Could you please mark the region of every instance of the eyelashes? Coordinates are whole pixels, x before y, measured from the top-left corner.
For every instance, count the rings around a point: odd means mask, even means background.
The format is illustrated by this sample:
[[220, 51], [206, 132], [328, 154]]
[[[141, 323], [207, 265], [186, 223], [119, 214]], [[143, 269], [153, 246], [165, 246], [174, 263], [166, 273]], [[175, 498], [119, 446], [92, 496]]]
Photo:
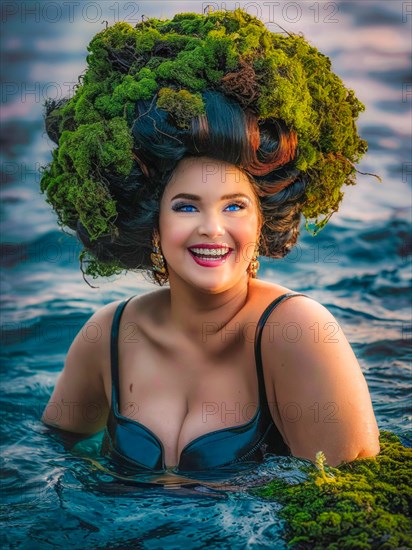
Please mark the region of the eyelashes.
[[[188, 212], [190, 213], [194, 211], [181, 210], [183, 209], [181, 208], [197, 208], [193, 205], [188, 203], [177, 203], [172, 206], [172, 210], [174, 211], [183, 212]], [[248, 205], [244, 202], [240, 201], [239, 202], [235, 202], [228, 204], [225, 208], [225, 209], [231, 206], [235, 206], [239, 207], [240, 210], [247, 208]], [[238, 210], [231, 210], [232, 212], [235, 211], [240, 211]]]

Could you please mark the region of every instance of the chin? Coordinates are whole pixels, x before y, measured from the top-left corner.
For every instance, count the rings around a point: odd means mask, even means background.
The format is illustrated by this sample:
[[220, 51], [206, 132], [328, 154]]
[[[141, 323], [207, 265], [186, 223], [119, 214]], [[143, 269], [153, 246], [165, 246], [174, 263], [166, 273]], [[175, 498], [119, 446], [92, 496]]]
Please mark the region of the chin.
[[200, 292], [210, 294], [216, 294], [227, 290], [239, 283], [239, 276], [235, 277], [235, 276], [229, 278], [220, 274], [210, 274], [206, 273], [202, 274], [189, 273], [181, 271], [169, 270], [169, 280], [172, 286], [174, 281], [180, 281], [180, 284], [188, 285], [195, 288]]
[[[243, 274], [232, 274], [231, 278], [225, 277], [226, 278], [216, 276], [208, 278], [206, 277], [201, 281], [199, 280], [195, 286], [202, 292], [212, 294], [216, 294], [224, 292], [240, 284], [243, 278]], [[247, 284], [248, 277], [245, 272], [245, 284]]]

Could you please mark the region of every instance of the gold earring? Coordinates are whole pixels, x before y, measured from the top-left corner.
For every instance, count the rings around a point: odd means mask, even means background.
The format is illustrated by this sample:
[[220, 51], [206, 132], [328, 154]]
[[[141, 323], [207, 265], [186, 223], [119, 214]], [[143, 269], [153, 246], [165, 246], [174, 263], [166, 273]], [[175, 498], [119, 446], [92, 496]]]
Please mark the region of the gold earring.
[[168, 279], [168, 275], [165, 260], [160, 248], [160, 242], [158, 233], [154, 232], [152, 239], [152, 252], [150, 257], [152, 262], [152, 270], [155, 278], [157, 282], [161, 285], [165, 284]]
[[257, 272], [259, 268], [260, 264], [257, 258], [259, 254], [259, 245], [257, 242], [256, 244], [253, 256], [249, 265], [247, 269], [247, 272], [251, 278], [256, 278], [257, 276]]

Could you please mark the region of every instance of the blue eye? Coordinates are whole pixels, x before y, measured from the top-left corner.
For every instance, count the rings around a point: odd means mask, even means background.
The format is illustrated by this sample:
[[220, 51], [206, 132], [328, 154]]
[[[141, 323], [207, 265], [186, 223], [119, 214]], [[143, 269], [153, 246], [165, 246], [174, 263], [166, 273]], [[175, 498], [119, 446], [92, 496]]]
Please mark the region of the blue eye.
[[[177, 204], [172, 206], [172, 210], [180, 212], [180, 211], [187, 212], [189, 211], [187, 210], [183, 210], [181, 209], [191, 208], [195, 208], [193, 205], [181, 203], [179, 203]], [[194, 210], [190, 211], [191, 212]]]
[[227, 209], [228, 208], [234, 206], [240, 208], [238, 209], [242, 209], [246, 207], [243, 204], [239, 203], [235, 203], [228, 205]]

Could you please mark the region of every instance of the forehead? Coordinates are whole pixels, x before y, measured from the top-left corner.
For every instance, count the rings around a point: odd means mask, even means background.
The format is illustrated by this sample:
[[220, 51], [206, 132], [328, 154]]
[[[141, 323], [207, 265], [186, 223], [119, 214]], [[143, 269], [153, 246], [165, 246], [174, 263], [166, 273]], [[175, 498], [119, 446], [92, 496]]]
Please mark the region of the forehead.
[[209, 189], [214, 187], [220, 190], [236, 189], [236, 191], [247, 191], [251, 189], [251, 184], [246, 174], [234, 165], [226, 162], [205, 157], [188, 157], [180, 161], [175, 170], [169, 182], [165, 191], [170, 191], [183, 188], [187, 191], [202, 190]]

